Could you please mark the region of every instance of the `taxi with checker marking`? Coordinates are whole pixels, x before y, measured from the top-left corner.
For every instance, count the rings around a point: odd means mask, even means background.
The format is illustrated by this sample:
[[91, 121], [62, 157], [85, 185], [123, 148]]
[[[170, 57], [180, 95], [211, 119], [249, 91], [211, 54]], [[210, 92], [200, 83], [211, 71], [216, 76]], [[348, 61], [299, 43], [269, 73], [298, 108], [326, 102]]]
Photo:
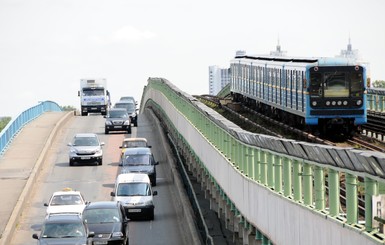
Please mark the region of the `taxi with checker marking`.
[[46, 212], [47, 215], [56, 214], [82, 214], [84, 208], [88, 202], [86, 202], [82, 194], [78, 191], [74, 190], [70, 188], [64, 188], [63, 190], [59, 191], [53, 193], [48, 203], [43, 204], [47, 207]]

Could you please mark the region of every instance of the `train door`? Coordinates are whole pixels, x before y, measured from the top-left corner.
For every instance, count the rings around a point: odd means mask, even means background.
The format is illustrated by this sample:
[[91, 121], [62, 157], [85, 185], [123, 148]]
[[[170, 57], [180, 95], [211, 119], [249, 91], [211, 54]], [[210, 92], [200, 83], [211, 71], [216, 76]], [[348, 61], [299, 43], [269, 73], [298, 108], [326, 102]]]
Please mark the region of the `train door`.
[[288, 77], [287, 84], [287, 91], [288, 89], [287, 93], [289, 94], [287, 94], [288, 98], [288, 106], [289, 108], [293, 108], [293, 101], [292, 97], [293, 99], [292, 83], [292, 70], [288, 70], [288, 74], [287, 79]]
[[280, 89], [281, 93], [281, 100], [282, 100], [281, 104], [285, 107], [287, 107], [286, 88], [285, 90], [286, 86], [286, 73], [285, 66], [283, 66], [282, 68], [281, 75], [282, 73], [281, 80], [281, 85], [280, 83], [281, 87]]

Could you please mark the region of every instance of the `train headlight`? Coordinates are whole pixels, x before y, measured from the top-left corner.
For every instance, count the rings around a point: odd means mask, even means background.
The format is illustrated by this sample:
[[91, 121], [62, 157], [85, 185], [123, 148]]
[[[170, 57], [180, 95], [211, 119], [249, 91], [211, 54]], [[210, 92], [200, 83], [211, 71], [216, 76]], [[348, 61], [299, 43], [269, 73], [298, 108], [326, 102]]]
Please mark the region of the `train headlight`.
[[330, 106], [330, 101], [326, 101], [326, 106]]
[[343, 101], [343, 105], [346, 106], [348, 105], [348, 102], [347, 101]]
[[363, 103], [362, 102], [361, 100], [357, 100], [356, 104], [359, 106]]
[[341, 103], [343, 102], [339, 101], [336, 103], [340, 106], [343, 104]]
[[335, 106], [336, 105], [336, 101], [332, 101], [332, 105]]
[[312, 101], [312, 106], [315, 106], [313, 107], [317, 106], [317, 101]]

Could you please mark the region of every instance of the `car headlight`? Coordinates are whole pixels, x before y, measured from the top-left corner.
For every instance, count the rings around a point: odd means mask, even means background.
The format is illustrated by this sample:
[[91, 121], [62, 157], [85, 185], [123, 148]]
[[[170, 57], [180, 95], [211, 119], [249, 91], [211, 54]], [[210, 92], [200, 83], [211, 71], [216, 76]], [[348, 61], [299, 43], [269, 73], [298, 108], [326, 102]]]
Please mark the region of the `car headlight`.
[[98, 154], [102, 154], [102, 149], [97, 149], [95, 152]]
[[112, 125], [112, 122], [110, 121], [106, 121], [105, 124], [108, 125]]
[[121, 232], [113, 232], [112, 235], [112, 237], [123, 237], [123, 233]]
[[126, 120], [124, 123], [124, 125], [130, 125], [130, 120]]
[[148, 206], [153, 205], [153, 202], [151, 200], [147, 200], [149, 201], [144, 202], [144, 206]]
[[77, 153], [77, 150], [75, 148], [71, 148], [70, 151], [72, 153]]

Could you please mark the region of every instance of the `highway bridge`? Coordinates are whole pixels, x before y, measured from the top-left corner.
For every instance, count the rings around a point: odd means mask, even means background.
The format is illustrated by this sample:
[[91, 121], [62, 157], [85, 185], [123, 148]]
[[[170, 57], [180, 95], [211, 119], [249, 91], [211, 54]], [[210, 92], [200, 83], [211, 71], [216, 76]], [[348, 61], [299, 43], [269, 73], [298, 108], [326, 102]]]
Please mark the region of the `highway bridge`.
[[[385, 237], [373, 219], [372, 196], [383, 193], [385, 170], [385, 154], [345, 148], [336, 148], [253, 134], [241, 129], [178, 88], [163, 78], [150, 78], [143, 92], [138, 127], [131, 135], [148, 138], [160, 163], [158, 177], [159, 185], [154, 222], [130, 222], [131, 244], [214, 244], [214, 238], [194, 229], [197, 217], [189, 208], [176, 170], [178, 166], [173, 163], [177, 157], [190, 172], [199, 180], [212, 209], [225, 221], [226, 228], [234, 232], [234, 241], [239, 241], [243, 244], [384, 244]], [[7, 157], [20, 139], [16, 136], [9, 136], [6, 142], [0, 141], [6, 147], [0, 148], [4, 157], [0, 160], [2, 199], [15, 204], [7, 210], [2, 209], [2, 218], [8, 214], [9, 219], [4, 222], [0, 244], [35, 244], [30, 235], [37, 232], [45, 213], [43, 205], [53, 191], [68, 186], [83, 191], [89, 201], [104, 200], [109, 197], [118, 168], [119, 145], [124, 138], [123, 134], [103, 135], [104, 119], [100, 116], [76, 117], [72, 114], [44, 108], [40, 114], [27, 123], [28, 127], [41, 120], [54, 120], [52, 134], [21, 138], [22, 150], [11, 166], [6, 163]], [[84, 167], [69, 167], [66, 144], [76, 132], [97, 132], [106, 144], [104, 164], [100, 166]], [[40, 160], [41, 153], [30, 153], [28, 147], [42, 142], [46, 145], [44, 158]], [[358, 199], [361, 194], [365, 200], [365, 213], [363, 221], [358, 214]], [[346, 186], [346, 205], [340, 205], [340, 185]], [[26, 166], [17, 172], [18, 166], [28, 159], [34, 160], [33, 167]], [[31, 129], [31, 134], [39, 132], [39, 127], [46, 128], [37, 124]], [[16, 186], [8, 186], [4, 181], [19, 180]], [[16, 134], [24, 135], [26, 127], [24, 123]], [[171, 153], [172, 146], [176, 146], [178, 157]], [[165, 142], [171, 142], [170, 149]]]

